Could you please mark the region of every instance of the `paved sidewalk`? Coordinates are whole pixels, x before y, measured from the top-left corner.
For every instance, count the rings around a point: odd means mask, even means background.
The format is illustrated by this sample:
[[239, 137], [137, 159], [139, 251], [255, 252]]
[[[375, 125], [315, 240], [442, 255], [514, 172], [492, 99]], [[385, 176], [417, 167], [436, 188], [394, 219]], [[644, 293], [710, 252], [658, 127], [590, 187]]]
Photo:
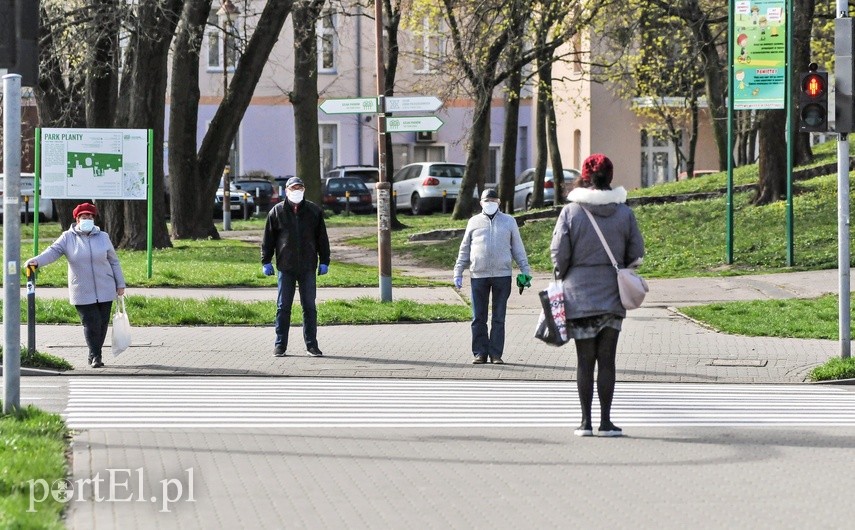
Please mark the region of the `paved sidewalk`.
[[[558, 349], [541, 343], [532, 337], [540, 307], [534, 289], [511, 295], [507, 320], [505, 366], [471, 366], [469, 323], [401, 324], [320, 327], [319, 338], [325, 358], [309, 358], [303, 350], [300, 328], [291, 328], [289, 356], [281, 359], [272, 358], [273, 328], [267, 327], [175, 327], [135, 328], [133, 347], [116, 359], [105, 354], [106, 367], [99, 374], [198, 375], [229, 375], [560, 380], [575, 379], [575, 357], [572, 344]], [[669, 307], [716, 301], [810, 297], [837, 291], [837, 270], [772, 275], [664, 280], [650, 280], [651, 291], [643, 307], [628, 314], [618, 348], [618, 378], [624, 381], [776, 383], [804, 381], [811, 368], [838, 354], [838, 341], [744, 337], [717, 333], [676, 314]], [[67, 358], [77, 369], [68, 375], [90, 375], [94, 371], [86, 367], [87, 354], [80, 326], [38, 325], [37, 348]], [[240, 300], [275, 300], [275, 288], [241, 289], [129, 289], [130, 294], [192, 298], [224, 296]], [[393, 289], [393, 299], [466, 304], [466, 300], [452, 287]], [[319, 300], [379, 296], [379, 289], [368, 288], [319, 288]], [[65, 289], [37, 289], [38, 298], [66, 297]], [[535, 278], [535, 289], [547, 283], [548, 277]]]

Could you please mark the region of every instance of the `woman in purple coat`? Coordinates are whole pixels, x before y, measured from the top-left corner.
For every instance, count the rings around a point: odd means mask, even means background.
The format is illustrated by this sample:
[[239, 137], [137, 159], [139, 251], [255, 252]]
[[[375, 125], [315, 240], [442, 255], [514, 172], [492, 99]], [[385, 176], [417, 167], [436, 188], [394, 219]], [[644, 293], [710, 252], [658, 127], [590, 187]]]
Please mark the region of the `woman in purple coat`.
[[623, 431], [612, 423], [610, 415], [615, 383], [615, 360], [618, 338], [626, 311], [620, 301], [615, 270], [585, 210], [593, 215], [620, 267], [637, 266], [644, 254], [644, 242], [632, 210], [626, 204], [626, 192], [623, 187], [611, 188], [613, 164], [604, 154], [593, 154], [585, 160], [577, 187], [567, 195], [569, 203], [563, 209], [556, 223], [551, 244], [551, 255], [556, 278], [563, 282], [568, 333], [574, 340], [577, 352], [577, 386], [582, 412], [582, 423], [573, 433], [578, 436], [592, 436], [592, 406], [594, 386], [594, 368], [598, 366], [597, 387], [601, 412], [598, 434], [602, 436], [621, 436]]
[[102, 348], [108, 330], [113, 299], [124, 294], [126, 285], [117, 255], [108, 235], [95, 226], [97, 208], [92, 203], [82, 203], [72, 211], [76, 221], [44, 252], [26, 262], [26, 266], [42, 267], [54, 262], [62, 256], [68, 260], [68, 282], [70, 303], [74, 305], [80, 315], [89, 352], [89, 363], [93, 369], [102, 367]]

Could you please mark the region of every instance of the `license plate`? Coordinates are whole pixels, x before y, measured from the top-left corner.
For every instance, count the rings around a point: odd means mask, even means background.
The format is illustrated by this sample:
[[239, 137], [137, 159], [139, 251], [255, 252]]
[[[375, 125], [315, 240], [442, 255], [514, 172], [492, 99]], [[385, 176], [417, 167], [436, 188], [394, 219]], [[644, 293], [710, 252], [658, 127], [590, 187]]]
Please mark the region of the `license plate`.
[[339, 197], [337, 201], [343, 203], [348, 202], [355, 203], [359, 202], [359, 197], [357, 196], [352, 196], [348, 198], [344, 197]]

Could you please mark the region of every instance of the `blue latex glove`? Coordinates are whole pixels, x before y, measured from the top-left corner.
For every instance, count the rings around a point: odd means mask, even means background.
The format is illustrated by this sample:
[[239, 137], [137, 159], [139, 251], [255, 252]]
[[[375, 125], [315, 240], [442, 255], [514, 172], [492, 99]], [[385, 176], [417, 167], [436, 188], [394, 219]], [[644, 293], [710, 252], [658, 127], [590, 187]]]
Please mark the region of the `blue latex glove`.
[[463, 278], [461, 277], [455, 277], [454, 276], [453, 281], [454, 284], [457, 289], [461, 289], [463, 284]]
[[264, 263], [262, 267], [264, 275], [268, 276], [272, 276], [274, 273], [274, 268], [272, 264], [270, 263]]
[[329, 269], [327, 264], [319, 264], [318, 273], [319, 275], [323, 275], [327, 274]]

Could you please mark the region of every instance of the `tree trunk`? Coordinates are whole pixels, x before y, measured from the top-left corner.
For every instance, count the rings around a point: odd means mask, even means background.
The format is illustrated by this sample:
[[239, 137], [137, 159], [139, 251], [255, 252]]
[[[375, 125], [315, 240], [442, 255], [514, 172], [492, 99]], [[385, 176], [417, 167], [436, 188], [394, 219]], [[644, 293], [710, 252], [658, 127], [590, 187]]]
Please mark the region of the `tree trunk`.
[[[543, 206], [543, 192], [546, 168], [548, 161], [548, 148], [547, 131], [548, 123], [546, 94], [541, 85], [537, 92], [537, 97], [535, 103], [535, 129], [536, 151], [535, 173], [532, 190], [531, 208], [539, 208]], [[538, 69], [538, 80], [543, 66], [541, 62]]]
[[[118, 128], [153, 129], [154, 160], [163, 160], [164, 119], [168, 53], [175, 29], [179, 19], [182, 0], [164, 0], [160, 2], [141, 3], [138, 10], [137, 26], [127, 52], [121, 87], [121, 93], [114, 124]], [[147, 201], [99, 201], [104, 227], [118, 247], [136, 250], [147, 249]], [[165, 205], [158, 198], [164, 196], [162, 164], [155, 164], [149, 177], [153, 179], [153, 247], [158, 248], [171, 247], [171, 242], [166, 227]]]
[[552, 90], [552, 57], [545, 65], [545, 71], [546, 77], [542, 79], [541, 86], [547, 95], [546, 104], [547, 136], [547, 141], [549, 149], [549, 156], [552, 168], [554, 192], [553, 203], [554, 206], [563, 206], [565, 194], [564, 190], [563, 167], [560, 148], [557, 136], [557, 123]]
[[[119, 66], [118, 61], [119, 50], [118, 33], [102, 26], [90, 27], [91, 40], [88, 44], [89, 48], [93, 50], [94, 56], [85, 73], [86, 97], [85, 101], [87, 126], [91, 128], [109, 128], [112, 124], [115, 116], [118, 93]], [[94, 10], [94, 19], [105, 25], [112, 21], [117, 21], [119, 9], [117, 0], [96, 0]]]
[[[793, 22], [794, 38], [793, 63], [791, 87], [796, 87], [798, 82], [798, 72], [807, 71], [810, 61], [811, 51], [810, 47], [812, 27], [815, 9], [815, 0], [795, 0]], [[810, 133], [797, 133], [793, 135], [794, 141], [793, 162], [795, 166], [809, 164], [814, 160], [810, 143]], [[792, 108], [798, 112], [798, 89], [792, 89], [790, 95]]]
[[758, 205], [766, 204], [780, 200], [785, 194], [787, 174], [786, 167], [786, 144], [784, 134], [784, 127], [786, 120], [786, 114], [784, 110], [771, 110], [765, 112], [760, 120], [759, 165], [759, 186], [757, 194], [753, 200], [753, 204]]
[[186, 1], [175, 38], [170, 93], [169, 157], [168, 157], [172, 237], [176, 239], [201, 239], [219, 236], [212, 222], [206, 222], [211, 216], [213, 198], [199, 191], [210, 187], [206, 175], [202, 175], [196, 158], [197, 150], [196, 140], [198, 121], [200, 51], [203, 43], [205, 26], [212, 6], [212, 0]]
[[[220, 105], [211, 122], [194, 159], [193, 154], [196, 150], [196, 122], [189, 119], [198, 112], [198, 96], [188, 96], [183, 104], [194, 106], [188, 110], [180, 124], [181, 130], [174, 134], [170, 131], [170, 142], [169, 163], [174, 211], [183, 210], [171, 220], [175, 237], [204, 238], [209, 236], [218, 237], [212, 218], [212, 207], [218, 184], [225, 166], [230, 148], [271, 51], [278, 39], [287, 17], [291, 12], [292, 0], [267, 1], [255, 29], [230, 80], [228, 95]], [[173, 79], [171, 97], [174, 98], [187, 87], [180, 82], [191, 68], [198, 70], [198, 60], [178, 72], [173, 62]], [[178, 179], [197, 179], [198, 187], [191, 184], [176, 184]], [[191, 0], [198, 3], [209, 0]], [[173, 175], [173, 166], [179, 173]]]
[[470, 143], [464, 177], [461, 182], [461, 186], [453, 212], [452, 218], [458, 220], [469, 219], [473, 210], [473, 194], [479, 182], [482, 182], [488, 168], [489, 139], [490, 131], [490, 115], [492, 95], [492, 89], [482, 85], [477, 87], [472, 128], [470, 132]]
[[522, 84], [521, 74], [517, 72], [508, 77], [507, 88], [507, 97], [505, 107], [505, 120], [499, 188], [500, 204], [502, 211], [509, 213], [514, 213], [514, 198], [516, 159], [517, 155], [519, 115], [520, 104], [519, 95]]
[[317, 73], [318, 65], [316, 25], [324, 0], [314, 0], [310, 2], [297, 3], [292, 14], [294, 32], [294, 85], [289, 97], [294, 107], [296, 155], [296, 174], [304, 181], [306, 198], [317, 204], [322, 205], [320, 148], [319, 141]]
[[[385, 22], [386, 46], [386, 63], [384, 67], [384, 88], [383, 92], [386, 97], [394, 96], [394, 89], [400, 50], [398, 42], [399, 28], [401, 18], [400, 1], [393, 7], [391, 0], [383, 0], [383, 6]], [[408, 227], [399, 219], [393, 198], [394, 187], [391, 178], [395, 170], [394, 161], [393, 144], [391, 135], [385, 134], [385, 148], [386, 158], [385, 163], [387, 177], [390, 183], [390, 199], [391, 203], [390, 214], [390, 226], [392, 230], [401, 230]]]

